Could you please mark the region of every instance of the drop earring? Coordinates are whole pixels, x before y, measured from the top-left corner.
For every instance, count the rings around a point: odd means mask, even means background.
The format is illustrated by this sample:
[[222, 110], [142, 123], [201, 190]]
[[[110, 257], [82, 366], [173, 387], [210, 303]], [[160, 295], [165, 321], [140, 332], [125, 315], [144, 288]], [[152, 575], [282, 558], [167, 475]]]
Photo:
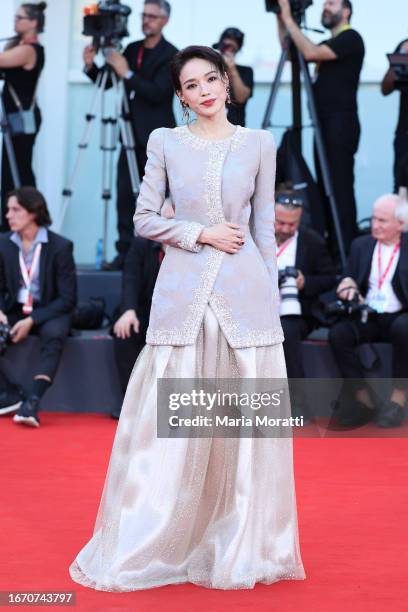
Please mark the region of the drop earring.
[[183, 114], [183, 120], [186, 122], [190, 121], [189, 120], [189, 108], [187, 104], [185, 103], [183, 99], [180, 99], [180, 103], [182, 108]]
[[231, 104], [231, 91], [230, 86], [227, 86], [226, 91], [227, 95], [227, 99], [226, 100], [227, 105]]

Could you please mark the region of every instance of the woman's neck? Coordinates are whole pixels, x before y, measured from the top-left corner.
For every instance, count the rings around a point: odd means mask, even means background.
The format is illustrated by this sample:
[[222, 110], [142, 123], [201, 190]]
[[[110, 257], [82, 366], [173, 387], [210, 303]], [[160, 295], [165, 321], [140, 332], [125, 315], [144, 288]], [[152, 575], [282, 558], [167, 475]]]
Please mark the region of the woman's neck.
[[208, 117], [198, 116], [192, 127], [192, 131], [201, 136], [210, 140], [215, 140], [230, 136], [235, 131], [236, 127], [227, 120], [226, 114], [223, 111], [212, 117]]
[[36, 32], [32, 31], [33, 32], [28, 32], [24, 34], [20, 37], [20, 44], [27, 44], [34, 43], [38, 41], [38, 36]]

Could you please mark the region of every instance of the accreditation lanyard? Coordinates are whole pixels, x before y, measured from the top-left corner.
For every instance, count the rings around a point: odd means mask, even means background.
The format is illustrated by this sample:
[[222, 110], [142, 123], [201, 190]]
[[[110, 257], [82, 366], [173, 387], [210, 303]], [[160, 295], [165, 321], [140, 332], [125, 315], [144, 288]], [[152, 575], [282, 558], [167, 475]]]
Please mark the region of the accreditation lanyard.
[[279, 258], [289, 245], [294, 239], [294, 236], [292, 236], [292, 237], [286, 240], [281, 246], [277, 252], [276, 256]]
[[381, 290], [383, 284], [385, 279], [389, 272], [393, 262], [399, 250], [400, 246], [400, 241], [395, 245], [390, 257], [387, 265], [383, 273], [382, 271], [381, 248], [381, 244], [382, 243], [378, 242], [378, 290]]
[[19, 260], [20, 268], [23, 280], [25, 287], [25, 301], [22, 309], [24, 314], [31, 314], [33, 310], [33, 297], [31, 292], [31, 288], [32, 280], [38, 268], [42, 248], [42, 244], [40, 242], [35, 248], [31, 266], [27, 268], [23, 255], [21, 248], [19, 254]]
[[141, 45], [138, 51], [137, 58], [137, 71], [140, 71], [142, 65], [145, 47], [143, 46], [145, 45]]

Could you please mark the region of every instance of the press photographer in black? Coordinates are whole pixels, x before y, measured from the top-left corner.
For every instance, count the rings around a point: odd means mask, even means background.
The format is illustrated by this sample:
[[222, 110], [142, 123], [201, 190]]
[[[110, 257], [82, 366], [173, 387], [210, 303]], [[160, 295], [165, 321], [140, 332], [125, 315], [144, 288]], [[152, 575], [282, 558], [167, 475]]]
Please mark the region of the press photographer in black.
[[[352, 7], [350, 0], [326, 0], [323, 6], [322, 25], [330, 31], [332, 37], [317, 45], [305, 36], [292, 16], [288, 0], [278, 0], [282, 11], [278, 17], [279, 32], [282, 41], [287, 33], [308, 62], [316, 62], [316, 78], [314, 84], [314, 93], [319, 121], [321, 126], [342, 232], [347, 252], [357, 232], [357, 214], [354, 187], [354, 158], [357, 151], [360, 135], [360, 125], [358, 116], [357, 93], [360, 75], [365, 52], [363, 40], [359, 33], [350, 26]], [[326, 204], [327, 223], [332, 245], [337, 244], [328, 203]], [[319, 183], [324, 196], [322, 176], [316, 155], [316, 164]]]
[[229, 27], [221, 34], [219, 42], [215, 43], [212, 47], [220, 51], [224, 58], [228, 68], [228, 74], [230, 85], [230, 99], [232, 103], [228, 107], [228, 120], [235, 125], [246, 126], [245, 114], [247, 101], [252, 96], [254, 83], [254, 77], [252, 67], [236, 64], [235, 59], [236, 54], [242, 49], [244, 38], [244, 33], [236, 27]]
[[[344, 276], [337, 288], [337, 296], [345, 303], [355, 302], [364, 307], [363, 311], [341, 315], [339, 321], [330, 329], [329, 340], [343, 378], [350, 379], [347, 386], [353, 395], [351, 401], [340, 402], [338, 419], [342, 425], [356, 425], [368, 417], [374, 418], [380, 427], [395, 427], [401, 425], [407, 398], [408, 380], [408, 234], [408, 203], [398, 196], [390, 194], [380, 197], [374, 204], [372, 216], [372, 234], [354, 239]], [[394, 387], [389, 400], [376, 406], [364, 383], [364, 370], [356, 350], [361, 342], [390, 342], [393, 349], [392, 372]]]
[[35, 367], [36, 372], [29, 386], [29, 392], [25, 397], [16, 386], [10, 382], [0, 368], [0, 415], [15, 411], [14, 421], [26, 425], [38, 427], [40, 423], [38, 412], [41, 398], [52, 383], [55, 376], [66, 339], [69, 333], [71, 316], [76, 303], [76, 275], [72, 242], [48, 229], [52, 222], [44, 197], [34, 187], [23, 187], [10, 193], [7, 202], [7, 217], [11, 231], [0, 236], [0, 324], [10, 325], [10, 342], [15, 343], [23, 342], [30, 332], [40, 337], [40, 355]]
[[[147, 140], [154, 129], [161, 127], [175, 127], [176, 123], [173, 111], [173, 89], [170, 70], [170, 62], [178, 50], [163, 37], [162, 32], [169, 19], [171, 10], [170, 5], [166, 0], [146, 0], [141, 17], [144, 39], [128, 45], [123, 54], [113, 50], [106, 56], [106, 61], [124, 81], [129, 100], [131, 120], [135, 138], [137, 163], [140, 177], [142, 179], [147, 158], [146, 153]], [[117, 169], [117, 226], [119, 238], [116, 244], [118, 254], [112, 262], [106, 265], [106, 269], [122, 269], [126, 255], [134, 235], [133, 217], [135, 204], [128, 168], [126, 153], [122, 146]], [[94, 47], [88, 45], [84, 52], [85, 71], [94, 82], [98, 74], [98, 68], [94, 62], [96, 51]]]
[[277, 259], [279, 274], [280, 304], [280, 316], [285, 338], [283, 346], [285, 355], [288, 377], [298, 379], [305, 378], [300, 344], [319, 323], [314, 315], [314, 308], [320, 295], [334, 287], [336, 282], [335, 270], [323, 238], [315, 231], [301, 224], [303, 208], [302, 201], [290, 184], [282, 184], [277, 189], [275, 199], [275, 232], [277, 248]]
[[[394, 141], [394, 191], [397, 192], [402, 183], [399, 175], [401, 172], [401, 166], [404, 161], [408, 162], [408, 80], [400, 81], [391, 66], [383, 78], [381, 86], [382, 93], [386, 96], [395, 91], [400, 91], [400, 99], [399, 114]], [[399, 43], [394, 53], [399, 54], [408, 54], [408, 39]]]
[[[18, 171], [21, 184], [35, 186], [36, 182], [32, 167], [33, 148], [41, 123], [41, 114], [36, 101], [36, 94], [38, 87], [38, 83], [44, 64], [44, 47], [40, 44], [38, 36], [44, 30], [46, 2], [35, 3], [24, 3], [16, 10], [14, 26], [16, 35], [6, 46], [4, 52], [0, 53], [0, 74], [4, 81], [4, 87], [2, 96]], [[3, 139], [1, 178], [2, 208], [1, 222], [3, 231], [9, 229], [6, 217], [6, 201], [8, 192], [15, 187], [13, 180], [8, 157]]]

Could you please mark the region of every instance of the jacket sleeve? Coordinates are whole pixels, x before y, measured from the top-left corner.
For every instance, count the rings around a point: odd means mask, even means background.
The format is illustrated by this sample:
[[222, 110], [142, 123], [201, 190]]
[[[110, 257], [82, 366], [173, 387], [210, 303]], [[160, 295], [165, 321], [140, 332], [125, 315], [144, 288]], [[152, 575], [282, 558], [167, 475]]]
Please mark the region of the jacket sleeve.
[[166, 218], [161, 216], [160, 211], [165, 199], [167, 179], [164, 155], [164, 137], [166, 128], [160, 128], [152, 131], [147, 144], [147, 161], [138, 199], [134, 218], [135, 232], [141, 236], [193, 252], [199, 252], [203, 245], [196, 242], [205, 226], [199, 223]]
[[329, 253], [325, 242], [322, 238], [315, 236], [313, 244], [313, 263], [313, 267], [308, 273], [304, 272], [305, 284], [302, 294], [306, 297], [312, 298], [317, 297], [321, 294], [335, 287], [336, 283], [336, 273]]
[[5, 268], [2, 254], [0, 254], [0, 311], [4, 312], [5, 308], [5, 297], [7, 289], [7, 283], [6, 279]]
[[[128, 95], [132, 90], [136, 91], [138, 96], [153, 105], [158, 104], [162, 104], [164, 99], [173, 99], [174, 91], [171, 76], [170, 63], [170, 59], [160, 65], [151, 79], [147, 79], [140, 75], [135, 73], [132, 77], [124, 81]], [[131, 63], [130, 50], [128, 47], [124, 54], [130, 64]]]
[[76, 304], [77, 296], [77, 288], [75, 263], [73, 257], [73, 244], [70, 242], [55, 254], [54, 270], [56, 287], [58, 296], [46, 305], [35, 309], [31, 315], [35, 325], [39, 325], [50, 319], [64, 314], [68, 314], [72, 312]]
[[254, 193], [251, 199], [252, 208], [250, 220], [250, 228], [251, 234], [264, 260], [269, 272], [275, 297], [279, 295], [278, 286], [278, 272], [276, 254], [275, 227], [275, 202], [274, 198], [275, 184], [276, 160], [276, 150], [273, 135], [269, 132], [263, 130], [260, 134], [259, 144], [260, 148], [259, 153], [259, 168], [255, 180], [255, 188]]

